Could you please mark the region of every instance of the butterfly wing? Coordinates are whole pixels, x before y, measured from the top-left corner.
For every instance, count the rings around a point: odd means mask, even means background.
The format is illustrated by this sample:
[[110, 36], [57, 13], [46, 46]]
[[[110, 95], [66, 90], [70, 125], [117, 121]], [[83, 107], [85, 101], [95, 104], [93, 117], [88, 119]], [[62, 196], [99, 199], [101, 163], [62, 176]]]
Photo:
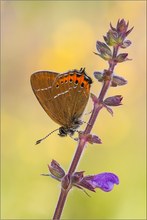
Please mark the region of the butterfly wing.
[[59, 74], [59, 73], [52, 72], [48, 71], [40, 71], [31, 75], [31, 80], [30, 78], [32, 88], [34, 93], [38, 100], [41, 105], [45, 111], [49, 116], [49, 117], [57, 123], [61, 125], [60, 119], [59, 121], [57, 115], [57, 114], [54, 108], [54, 104], [55, 103], [51, 102], [53, 94], [52, 93], [52, 86], [55, 79]]
[[59, 113], [58, 111], [58, 116], [62, 122], [62, 124], [66, 127], [72, 127], [73, 121], [75, 119], [77, 119], [81, 117], [88, 101], [89, 95], [90, 84], [89, 83], [86, 79], [84, 75], [84, 73], [80, 73], [79, 71], [75, 70], [62, 74], [58, 75], [55, 80], [52, 87], [52, 94], [54, 94], [54, 98], [53, 102], [54, 102], [55, 109], [60, 109]]
[[76, 119], [80, 118], [85, 108], [88, 101], [89, 95], [90, 84], [87, 78], [88, 76], [85, 77], [85, 72], [81, 72], [77, 70], [73, 70], [66, 73], [61, 74], [53, 72], [45, 71], [35, 72], [37, 73], [32, 74], [31, 79], [31, 83], [33, 91], [41, 105], [52, 120], [53, 120], [60, 125], [61, 125], [68, 128], [72, 127], [73, 123], [73, 120]]

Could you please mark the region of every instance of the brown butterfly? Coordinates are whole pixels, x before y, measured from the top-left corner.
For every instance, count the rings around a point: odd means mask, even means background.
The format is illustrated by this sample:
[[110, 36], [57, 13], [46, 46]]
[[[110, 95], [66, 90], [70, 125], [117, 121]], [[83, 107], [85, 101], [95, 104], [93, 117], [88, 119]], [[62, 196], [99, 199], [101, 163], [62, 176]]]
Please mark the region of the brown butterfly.
[[[65, 136], [69, 135], [72, 136], [76, 130], [82, 123], [80, 119], [83, 113], [88, 101], [90, 92], [90, 86], [93, 80], [86, 74], [85, 69], [81, 68], [79, 71], [75, 69], [61, 74], [55, 72], [47, 71], [40, 71], [35, 73], [31, 75], [31, 85], [34, 93], [43, 108], [50, 118], [62, 127], [58, 128], [60, 136]], [[40, 142], [52, 133], [52, 132], [45, 137], [41, 139], [36, 142], [36, 144], [40, 143]]]

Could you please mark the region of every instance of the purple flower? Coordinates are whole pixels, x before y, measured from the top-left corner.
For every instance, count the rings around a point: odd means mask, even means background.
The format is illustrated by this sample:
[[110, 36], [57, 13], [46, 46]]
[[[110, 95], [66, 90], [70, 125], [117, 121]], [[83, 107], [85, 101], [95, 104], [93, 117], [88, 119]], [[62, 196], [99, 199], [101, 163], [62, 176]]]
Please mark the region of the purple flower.
[[59, 181], [61, 181], [62, 188], [67, 190], [68, 189], [72, 188], [72, 186], [75, 186], [79, 188], [80, 189], [84, 190], [83, 188], [87, 189], [94, 192], [96, 188], [100, 188], [102, 190], [106, 192], [108, 192], [112, 190], [114, 186], [114, 184], [119, 184], [119, 178], [115, 174], [107, 172], [102, 173], [94, 175], [90, 175], [84, 176], [84, 171], [82, 171], [76, 172], [71, 175], [67, 174], [66, 176], [64, 171], [58, 162], [54, 160], [53, 159], [50, 165], [48, 165], [49, 171], [51, 172], [51, 176], [50, 174], [41, 174], [44, 176], [50, 176], [55, 179]]
[[123, 98], [121, 95], [117, 95], [109, 97], [104, 100], [104, 104], [110, 106], [118, 106], [123, 104], [121, 102]]
[[99, 174], [92, 176], [86, 176], [84, 179], [93, 186], [94, 190], [96, 188], [100, 188], [102, 190], [106, 192], [108, 192], [112, 190], [114, 186], [114, 184], [118, 184], [117, 185], [119, 184], [119, 180], [117, 176], [115, 174], [106, 172], [104, 173]]

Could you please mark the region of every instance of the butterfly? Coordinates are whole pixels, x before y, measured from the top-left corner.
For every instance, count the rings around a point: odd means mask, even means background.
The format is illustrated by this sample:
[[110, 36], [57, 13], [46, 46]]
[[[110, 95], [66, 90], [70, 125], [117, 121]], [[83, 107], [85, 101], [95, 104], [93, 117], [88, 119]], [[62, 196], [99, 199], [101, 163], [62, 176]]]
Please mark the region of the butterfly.
[[[41, 105], [50, 118], [55, 122], [61, 126], [58, 130], [59, 130], [59, 136], [65, 136], [70, 135], [71, 137], [82, 123], [80, 119], [84, 111], [88, 101], [90, 92], [90, 88], [92, 83], [92, 79], [85, 73], [85, 68], [82, 68], [79, 70], [74, 69], [64, 73], [58, 73], [50, 71], [39, 71], [32, 74], [30, 79], [33, 92]], [[50, 134], [48, 134], [45, 138], [41, 139], [36, 142], [38, 144]]]

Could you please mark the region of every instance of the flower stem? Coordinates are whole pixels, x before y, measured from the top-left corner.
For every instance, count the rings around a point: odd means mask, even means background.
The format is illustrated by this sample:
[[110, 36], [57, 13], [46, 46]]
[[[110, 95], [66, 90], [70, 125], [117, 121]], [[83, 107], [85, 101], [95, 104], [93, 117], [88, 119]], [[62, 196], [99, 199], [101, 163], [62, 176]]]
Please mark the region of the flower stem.
[[[84, 135], [80, 140], [77, 147], [76, 151], [69, 169], [68, 173], [71, 177], [72, 174], [75, 170], [78, 164], [83, 151], [86, 143], [86, 138], [85, 140]], [[69, 191], [68, 189], [68, 191], [61, 189], [60, 197], [59, 198], [55, 212], [53, 218], [53, 220], [59, 220], [61, 216], [62, 212], [66, 199], [67, 195]], [[91, 115], [91, 116], [84, 132], [82, 133], [86, 134], [90, 133], [93, 127], [95, 121], [99, 112], [102, 108], [103, 107], [100, 101], [97, 105], [97, 108], [95, 105]], [[103, 85], [100, 95], [99, 94], [98, 100], [102, 100], [105, 95], [108, 88], [109, 88], [109, 83], [111, 82], [106, 81]]]
[[67, 197], [68, 191], [66, 190], [61, 189], [61, 190], [58, 202], [56, 208], [53, 218], [55, 220], [59, 220], [64, 207], [65, 202]]
[[[116, 64], [114, 61], [113, 63], [109, 63], [109, 67], [108, 71], [110, 72], [110, 79], [105, 80], [104, 82], [96, 103], [94, 103], [94, 107], [88, 123], [83, 133], [84, 135], [80, 138], [75, 154], [72, 161], [68, 172], [67, 175], [71, 176], [75, 171], [78, 164], [86, 143], [86, 136], [83, 136], [90, 133], [92, 129], [98, 115], [100, 111], [103, 107], [103, 101], [104, 97], [106, 94], [111, 82], [111, 76], [113, 73], [114, 68]], [[60, 219], [63, 209], [68, 193], [69, 192], [71, 188], [67, 189], [69, 190], [65, 190], [61, 189], [61, 191], [57, 205], [53, 218], [53, 220], [60, 220]], [[117, 56], [118, 48], [120, 47], [114, 47], [113, 50], [113, 56], [114, 58]]]

